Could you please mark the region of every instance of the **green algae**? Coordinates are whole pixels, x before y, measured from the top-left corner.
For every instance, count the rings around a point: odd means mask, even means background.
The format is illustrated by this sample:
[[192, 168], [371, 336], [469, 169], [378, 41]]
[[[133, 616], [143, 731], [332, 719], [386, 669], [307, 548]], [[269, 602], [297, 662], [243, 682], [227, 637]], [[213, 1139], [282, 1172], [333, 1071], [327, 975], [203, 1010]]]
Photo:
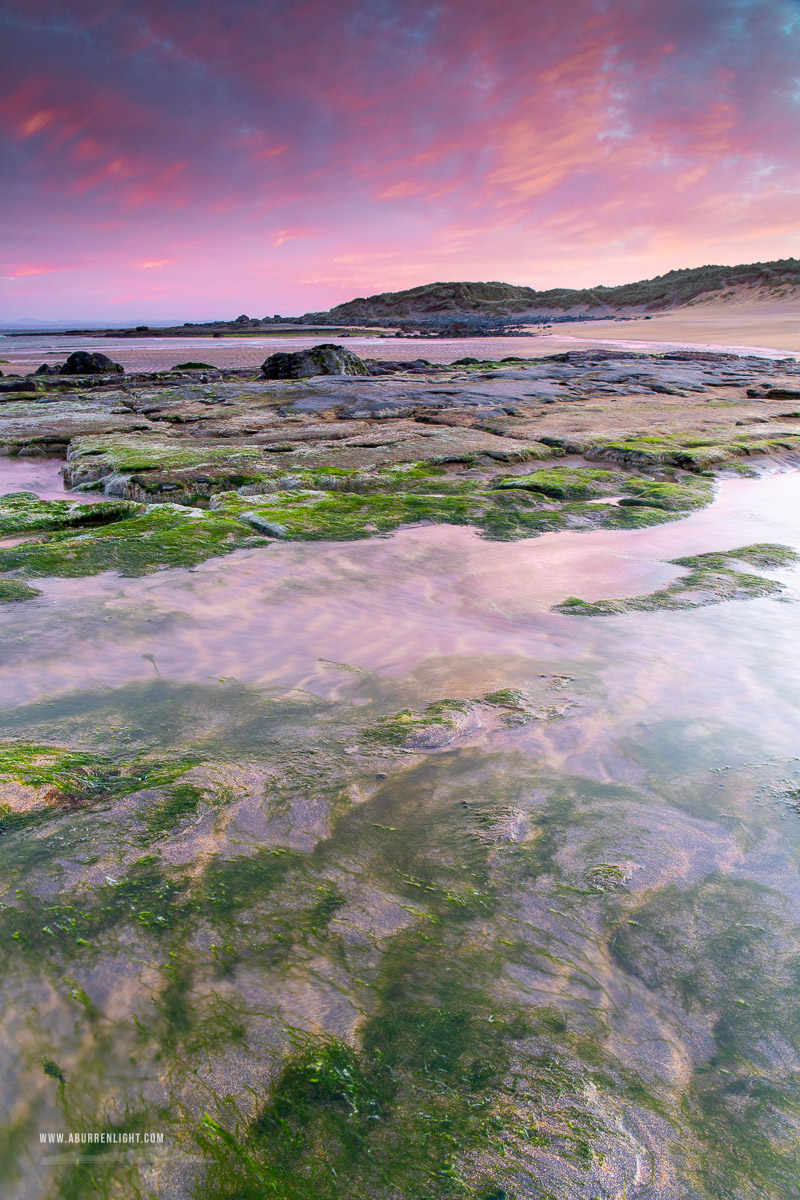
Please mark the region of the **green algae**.
[[11, 493], [0, 497], [0, 537], [31, 532], [60, 530], [87, 525], [100, 525], [143, 512], [143, 506], [125, 501], [112, 501], [89, 504], [73, 501], [41, 500], [33, 493]]
[[2, 741], [0, 745], [0, 778], [15, 779], [31, 787], [48, 788], [63, 798], [80, 796], [84, 798], [106, 795], [117, 787], [120, 778], [118, 768], [106, 758], [87, 752], [74, 751], [60, 747]]
[[495, 486], [502, 489], [520, 489], [536, 492], [553, 499], [565, 500], [572, 499], [591, 499], [611, 492], [611, 484], [619, 484], [624, 477], [621, 473], [595, 468], [575, 468], [563, 467], [541, 468], [528, 475], [514, 475], [500, 479]]
[[605, 510], [602, 518], [599, 523], [603, 528], [629, 530], [649, 528], [658, 525], [677, 520], [686, 515], [685, 512], [669, 510], [663, 507], [648, 507], [644, 505], [635, 505], [625, 506], [620, 502], [619, 506], [611, 506]]
[[[381, 874], [393, 863], [395, 884], [418, 916], [413, 927], [391, 938], [370, 986], [369, 1006], [355, 1040], [294, 1030], [289, 1054], [257, 1113], [249, 1117], [230, 1108], [207, 1112], [194, 1134], [210, 1166], [196, 1194], [219, 1200], [276, 1194], [297, 1200], [354, 1200], [376, 1195], [459, 1197], [491, 1195], [509, 1186], [534, 1146], [546, 1147], [551, 1155], [586, 1172], [598, 1159], [595, 1145], [599, 1126], [589, 1113], [558, 1101], [570, 1076], [549, 1058], [518, 1057], [533, 1028], [528, 1010], [495, 993], [495, 984], [508, 951], [482, 936], [481, 923], [498, 910], [499, 897], [488, 877], [489, 848], [474, 837], [474, 826], [457, 787], [444, 806], [431, 806], [431, 783], [442, 774], [436, 766], [423, 766], [360, 810], [349, 813], [321, 854], [323, 860], [359, 846], [359, 872], [373, 869], [373, 854], [380, 848]], [[539, 1112], [547, 1105], [550, 1129], [545, 1137], [528, 1107], [527, 1093], [536, 1089]], [[396, 826], [379, 819], [390, 812]]]
[[736, 569], [739, 562], [744, 561], [763, 568], [789, 565], [800, 561], [800, 556], [789, 547], [771, 544], [759, 544], [721, 553], [709, 553], [670, 560], [671, 564], [689, 569], [688, 574], [669, 585], [648, 595], [591, 602], [573, 596], [554, 606], [554, 610], [565, 614], [587, 616], [616, 615], [627, 612], [689, 609], [733, 599], [747, 599], [769, 596], [783, 591], [783, 584], [759, 575], [748, 574]]
[[569, 519], [565, 508], [545, 507], [540, 499], [519, 489], [494, 494], [476, 523], [484, 537], [493, 540], [515, 540], [567, 528]]
[[228, 464], [242, 465], [259, 464], [265, 461], [262, 447], [211, 445], [183, 440], [147, 436], [114, 434], [78, 437], [71, 439], [68, 460], [68, 470], [73, 473], [81, 467], [95, 479], [111, 474], [123, 474]]
[[[363, 1025], [358, 1047], [333, 1037], [294, 1031], [291, 1051], [264, 1105], [251, 1120], [234, 1122], [207, 1114], [196, 1135], [211, 1164], [197, 1194], [213, 1200], [280, 1195], [292, 1200], [335, 1199], [381, 1194], [389, 1187], [402, 1195], [463, 1196], [474, 1194], [458, 1162], [471, 1147], [498, 1147], [505, 1120], [495, 1111], [510, 1057], [510, 1040], [524, 1036], [528, 1025], [516, 1011], [497, 1012], [481, 986], [488, 966], [478, 954], [453, 957], [446, 924], [394, 938], [374, 986], [375, 1008]], [[449, 973], [440, 971], [443, 952], [454, 967]]]
[[[256, 1117], [238, 1116], [226, 1105], [181, 1134], [203, 1150], [211, 1169], [199, 1195], [260, 1195], [265, 1185], [288, 1188], [286, 1196], [362, 1195], [383, 1187], [390, 1178], [410, 1196], [427, 1187], [434, 1196], [470, 1195], [461, 1159], [473, 1146], [501, 1157], [503, 1131], [510, 1118], [502, 1110], [510, 1043], [525, 1032], [525, 1022], [505, 1004], [500, 1009], [489, 991], [498, 955], [471, 949], [471, 924], [494, 909], [492, 888], [474, 878], [486, 858], [454, 798], [454, 862], [439, 862], [442, 825], [430, 832], [427, 846], [408, 834], [417, 825], [416, 803], [394, 812], [398, 832], [387, 834], [381, 806], [346, 813], [341, 821], [374, 848], [388, 836], [396, 850], [389, 855], [389, 878], [417, 906], [421, 901], [437, 919], [401, 937], [370, 986], [377, 1002], [356, 1044], [302, 1032], [272, 1088], [265, 1089]], [[347, 846], [337, 838], [312, 856], [267, 846], [255, 855], [214, 863], [194, 882], [147, 857], [133, 864], [125, 877], [62, 899], [58, 904], [20, 895], [0, 916], [14, 949], [39, 968], [68, 954], [96, 957], [126, 925], [170, 948], [147, 1037], [167, 1061], [222, 1034], [246, 1046], [248, 1015], [221, 1015], [222, 1024], [205, 1021], [195, 997], [198, 963], [180, 948], [196, 921], [209, 922], [222, 933], [213, 958], [224, 978], [234, 977], [240, 963], [286, 965], [328, 936], [335, 918], [347, 901], [342, 889], [325, 878], [328, 863]], [[359, 1119], [377, 1095], [379, 1121]], [[258, 938], [241, 915], [258, 912]]]
[[[704, 439], [690, 436], [670, 435], [643, 435], [603, 439], [584, 443], [573, 448], [593, 461], [614, 461], [645, 469], [662, 466], [674, 467], [694, 472], [704, 472], [742, 457], [776, 454], [800, 447], [800, 435], [789, 433], [776, 438], [753, 439], [750, 435]], [[567, 443], [570, 439], [555, 439]]]
[[[0, 834], [35, 832], [45, 824], [52, 825], [61, 813], [98, 805], [149, 788], [169, 785], [190, 769], [195, 760], [161, 762], [138, 758], [113, 758], [88, 751], [74, 750], [65, 747], [3, 741], [0, 745], [0, 793], [3, 780], [14, 780], [34, 790], [32, 795], [20, 805], [0, 802]], [[20, 846], [6, 838], [3, 857], [6, 874], [10, 869], [9, 856], [14, 860], [18, 871], [25, 863], [25, 855]], [[41, 837], [28, 848], [38, 847], [40, 853], [46, 854], [47, 844]]]
[[[796, 1139], [787, 1136], [786, 1116], [800, 1114], [800, 1091], [790, 1069], [782, 1066], [775, 1039], [796, 1045], [800, 1039], [800, 1023], [796, 1000], [799, 960], [786, 946], [796, 944], [797, 930], [788, 927], [773, 892], [749, 882], [713, 874], [693, 888], [663, 887], [654, 893], [625, 901], [621, 912], [627, 919], [611, 925], [609, 947], [622, 969], [647, 985], [677, 996], [688, 1012], [714, 1012], [714, 1056], [697, 1067], [681, 1102], [681, 1121], [693, 1131], [703, 1146], [702, 1164], [689, 1163], [690, 1176], [704, 1195], [757, 1195], [777, 1189], [790, 1196], [796, 1188], [800, 1159]], [[767, 926], [763, 922], [765, 910], [771, 914]]]
[[422, 714], [408, 709], [384, 718], [363, 732], [363, 737], [366, 742], [384, 746], [407, 747], [426, 743], [428, 735], [432, 735], [431, 741], [435, 741], [438, 734], [456, 733], [463, 725], [463, 717], [470, 712], [470, 703], [462, 700], [442, 700], [427, 706]]
[[626, 507], [585, 502], [563, 502], [557, 506], [553, 503], [544, 504], [533, 495], [527, 496], [521, 489], [508, 489], [503, 493], [496, 493], [476, 523], [484, 537], [494, 540], [516, 540], [548, 532], [602, 528], [636, 529], [648, 527], [679, 519], [685, 513], [668, 511], [664, 508]]
[[199, 908], [213, 914], [214, 920], [224, 924], [235, 921], [237, 915], [268, 897], [286, 878], [288, 874], [303, 867], [307, 861], [306, 854], [283, 847], [263, 847], [252, 855], [214, 861], [205, 871], [195, 890], [195, 902]]
[[508, 687], [487, 693], [482, 698], [482, 703], [511, 710], [522, 711], [527, 711], [529, 702], [527, 696], [520, 689]]
[[149, 806], [143, 816], [145, 831], [145, 841], [157, 838], [170, 831], [187, 817], [194, 816], [205, 799], [205, 792], [192, 783], [185, 782], [176, 784], [169, 788], [166, 797], [154, 805]]
[[[617, 797], [591, 780], [562, 795], [563, 781], [523, 772], [512, 758], [454, 752], [443, 758], [383, 757], [390, 779], [336, 816], [331, 829], [307, 854], [272, 844], [240, 856], [235, 843], [184, 875], [153, 861], [132, 866], [133, 886], [117, 901], [112, 885], [58, 897], [80, 911], [45, 913], [16, 898], [20, 938], [13, 941], [5, 975], [11, 984], [23, 963], [62, 984], [65, 956], [77, 969], [120, 947], [158, 969], [158, 989], [148, 1004], [137, 999], [143, 1076], [174, 1087], [169, 1118], [150, 1105], [126, 1127], [152, 1127], [157, 1115], [175, 1132], [175, 1153], [201, 1153], [209, 1173], [196, 1181], [196, 1195], [217, 1200], [275, 1195], [300, 1200], [364, 1200], [372, 1196], [431, 1197], [591, 1196], [613, 1187], [606, 1120], [630, 1130], [649, 1112], [672, 1118], [681, 1134], [680, 1175], [702, 1200], [796, 1191], [796, 1164], [780, 1138], [795, 1110], [791, 1080], [775, 1081], [765, 1047], [771, 1029], [760, 1013], [752, 1031], [754, 1071], [724, 1058], [696, 1071], [677, 1106], [664, 1083], [623, 1074], [605, 1045], [601, 1015], [583, 1016], [568, 955], [585, 970], [594, 956], [591, 940], [572, 952], [565, 945], [585, 925], [595, 937], [597, 911], [609, 919], [613, 963], [622, 971], [625, 935], [637, 988], [648, 987], [647, 1004], [666, 991], [702, 1022], [719, 1011], [722, 1054], [742, 1044], [750, 1011], [726, 993], [730, 960], [746, 959], [747, 1003], [776, 1007], [778, 1029], [793, 1043], [798, 1035], [786, 1015], [793, 989], [782, 953], [792, 931], [783, 928], [751, 962], [748, 924], [764, 920], [765, 897], [734, 909], [710, 889], [703, 906], [682, 894], [666, 904], [657, 888], [633, 895], [625, 887], [624, 851], [604, 847], [588, 811], [608, 813]], [[104, 708], [67, 700], [56, 712], [98, 727], [110, 712], [148, 726], [148, 739], [178, 741], [223, 698], [231, 723], [201, 737], [203, 753], [257, 754], [283, 777], [264, 786], [271, 792], [321, 794], [322, 781], [312, 773], [289, 775], [285, 745], [303, 720], [309, 757], [323, 742], [379, 726], [371, 702], [326, 720], [322, 704], [283, 704], [269, 722], [253, 697], [224, 687], [196, 692], [156, 683], [129, 705], [107, 696]], [[295, 1030], [269, 1079], [237, 1078], [238, 1063], [264, 1061], [264, 1033], [248, 1005], [212, 1009], [209, 990], [257, 988], [276, 1000], [288, 991], [278, 1027], [297, 1020], [296, 982], [330, 977], [346, 1010], [299, 1006], [312, 1029]], [[411, 927], [358, 945], [354, 899], [364, 883], [401, 909]], [[58, 1170], [53, 1194], [84, 1196], [145, 1186], [98, 1162]], [[47, 1044], [34, 1060], [39, 1073], [44, 1052], [66, 1076], [68, 1093], [80, 1098], [86, 1124], [97, 1073], [86, 1058], [74, 1063], [60, 1044]], [[510, 845], [490, 840], [510, 799], [528, 804], [531, 832]], [[550, 1011], [517, 1002], [520, 973], [546, 961], [552, 968], [538, 990], [556, 998]], [[547, 929], [522, 916], [508, 887], [552, 908]], [[500, 687], [479, 702], [508, 709], [525, 702], [522, 690]], [[106, 1054], [113, 1063], [127, 1030], [109, 1020]], [[200, 807], [186, 792], [186, 811], [162, 829], [165, 839]], [[198, 1084], [191, 1072], [225, 1059], [225, 1069]], [[603, 1107], [603, 1119], [579, 1107], [591, 1088]], [[137, 1084], [109, 1072], [106, 1096]], [[87, 1012], [79, 1017], [82, 1036], [104, 1024]], [[775, 548], [745, 547], [768, 566]], [[547, 893], [573, 879], [588, 893], [569, 892]], [[28, 916], [54, 931], [29, 936]], [[48, 717], [45, 707], [27, 712], [29, 723]], [[604, 1002], [598, 983], [586, 1011]], [[171, 906], [174, 920], [165, 930], [158, 919]], [[774, 993], [763, 985], [770, 972], [780, 979]], [[705, 927], [725, 909], [725, 928]], [[287, 819], [289, 830], [306, 829], [301, 818]], [[350, 776], [363, 769], [354, 755]]]
[[741, 560], [758, 568], [767, 569], [793, 565], [800, 562], [800, 555], [790, 547], [771, 543], [756, 543], [725, 552], [688, 556], [673, 560], [675, 564], [691, 568], [720, 569], [732, 568]]
[[87, 889], [64, 901], [48, 902], [34, 895], [17, 892], [14, 905], [4, 905], [0, 911], [0, 953], [6, 956], [14, 949], [35, 961], [62, 960], [70, 954], [91, 952], [96, 955], [102, 950], [101, 940], [124, 924], [132, 923], [140, 930], [155, 936], [163, 936], [186, 924], [187, 911], [184, 900], [187, 883], [177, 873], [166, 871], [154, 856], [143, 856], [136, 861], [123, 879]]
[[[485, 456], [468, 453], [466, 465], [474, 469], [483, 456], [482, 476], [447, 475], [443, 464], [454, 460], [452, 455], [376, 469], [302, 466], [302, 458], [291, 471], [275, 465], [264, 448], [137, 434], [106, 434], [72, 439], [66, 476], [74, 484], [101, 489], [107, 476], [123, 476], [130, 494], [149, 502], [170, 499], [161, 515], [126, 501], [83, 508], [68, 501], [16, 503], [7, 518], [8, 530], [51, 530], [48, 538], [27, 546], [0, 548], [0, 569], [34, 576], [92, 574], [105, 569], [136, 575], [161, 567], [196, 565], [209, 557], [249, 544], [253, 534], [301, 540], [349, 540], [389, 534], [401, 527], [426, 522], [471, 525], [487, 538], [506, 541], [571, 528], [639, 528], [672, 519], [709, 501], [711, 494], [708, 481], [626, 480], [624, 473], [597, 467], [545, 467], [524, 475], [486, 478]], [[565, 451], [555, 438], [544, 444], [486, 451], [491, 460], [512, 462], [553, 457]], [[53, 532], [86, 523], [100, 539], [105, 521], [117, 524], [108, 541], [84, 539], [66, 546]], [[589, 504], [621, 489], [626, 493], [618, 507]], [[663, 439], [644, 438], [646, 444], [661, 446]], [[190, 526], [204, 512], [206, 523]]]
[[[393, 858], [402, 871], [396, 882], [415, 900], [420, 887], [438, 923], [397, 940], [373, 984], [378, 1004], [356, 1047], [330, 1036], [298, 1034], [293, 1050], [253, 1119], [234, 1115], [226, 1105], [183, 1133], [202, 1149], [211, 1168], [198, 1193], [209, 1196], [260, 1195], [282, 1187], [286, 1196], [359, 1196], [392, 1181], [413, 1196], [424, 1186], [437, 1196], [469, 1194], [458, 1159], [473, 1146], [500, 1152], [505, 1117], [496, 1110], [512, 1041], [525, 1033], [525, 1023], [505, 1005], [501, 1012], [487, 991], [496, 956], [476, 954], [467, 941], [461, 954], [451, 940], [469, 938], [470, 923], [495, 903], [486, 887], [463, 888], [463, 868], [477, 867], [485, 853], [477, 850], [463, 821], [457, 862], [441, 867], [435, 845], [409, 847]], [[303, 950], [307, 938], [320, 939], [346, 901], [340, 889], [319, 876], [329, 855], [301, 856], [284, 849], [264, 850], [255, 855], [212, 865], [196, 885], [145, 857], [124, 878], [57, 905], [29, 897], [0, 914], [16, 948], [39, 966], [73, 946], [85, 956], [124, 924], [173, 947], [155, 1007], [159, 1023], [148, 1022], [163, 1056], [182, 1054], [202, 1033], [193, 992], [194, 968], [175, 945], [197, 918], [224, 927], [226, 944], [215, 957], [227, 976], [244, 956], [251, 965], [269, 949], [257, 947], [239, 915], [261, 907], [277, 888], [277, 908], [269, 918], [270, 963], [279, 964]], [[372, 820], [380, 812], [370, 808], [343, 818], [373, 839], [387, 836]], [[247, 1016], [241, 1022], [228, 1017], [227, 1036], [246, 1044]], [[301, 901], [295, 912], [287, 906], [292, 895]]]
[[19, 571], [30, 577], [58, 576], [65, 577], [84, 577], [113, 569], [127, 576], [144, 575], [160, 568], [193, 567], [209, 559], [258, 542], [252, 530], [248, 533], [240, 523], [201, 510], [166, 504], [150, 507], [144, 512], [88, 532], [76, 534], [66, 531], [51, 534], [43, 540], [0, 549], [0, 572]]
[[32, 587], [19, 580], [9, 579], [0, 579], [0, 603], [15, 603], [33, 599], [42, 594], [40, 590]]
[[[76, 1147], [76, 1161], [62, 1169], [54, 1182], [52, 1195], [59, 1200], [101, 1200], [122, 1194], [134, 1200], [145, 1200], [149, 1193], [144, 1190], [135, 1156], [132, 1160], [120, 1154], [109, 1154], [109, 1145], [89, 1139]], [[100, 1111], [91, 1114], [81, 1111], [74, 1111], [68, 1104], [63, 1114], [75, 1134], [105, 1135], [109, 1138], [138, 1134], [140, 1138], [152, 1133], [154, 1128], [163, 1129], [167, 1115], [162, 1111], [154, 1111], [144, 1106], [125, 1105], [120, 1111]]]
[[402, 493], [353, 494], [344, 492], [298, 491], [255, 496], [240, 496], [235, 493], [226, 493], [216, 498], [214, 511], [226, 518], [252, 514], [267, 527], [285, 530], [282, 535], [303, 540], [349, 540], [389, 533], [403, 525], [425, 521], [467, 524], [476, 508], [472, 495], [449, 495]]
[[[677, 519], [689, 512], [706, 505], [713, 499], [713, 485], [711, 481], [684, 474], [671, 480], [632, 478], [622, 472], [591, 468], [554, 467], [540, 469], [529, 475], [509, 476], [500, 480], [489, 507], [485, 509], [478, 522], [485, 535], [494, 539], [509, 540], [562, 529], [601, 528], [635, 529], [648, 527]], [[610, 501], [620, 492], [624, 493], [617, 503], [600, 504], [596, 502], [607, 497]]]
[[[494, 691], [476, 699], [445, 699], [434, 702], [420, 711], [408, 708], [381, 718], [374, 724], [362, 731], [362, 740], [368, 745], [421, 750], [442, 748], [452, 744], [462, 735], [480, 728], [482, 724], [480, 713], [482, 708], [488, 708], [496, 720], [498, 716], [504, 725], [513, 726], [525, 723], [530, 719], [536, 706], [529, 695], [517, 688], [507, 688]], [[552, 705], [537, 715], [560, 715], [560, 710]]]
[[467, 492], [478, 485], [466, 479], [448, 479], [443, 467], [427, 461], [414, 461], [376, 470], [369, 470], [329, 466], [311, 469], [300, 469], [290, 472], [275, 469], [273, 473], [277, 490], [282, 490], [281, 483], [285, 480], [290, 479], [307, 490], [338, 491], [361, 493], [384, 492], [412, 492], [416, 490], [438, 494], [442, 491]]
[[628, 878], [624, 868], [617, 864], [601, 864], [587, 870], [587, 877], [591, 889], [598, 892], [614, 892], [625, 887]]
[[45, 1058], [42, 1062], [42, 1069], [45, 1075], [56, 1080], [62, 1084], [66, 1082], [65, 1076], [60, 1066], [51, 1059]]
[[679, 512], [696, 510], [709, 504], [713, 498], [713, 482], [707, 480], [684, 476], [679, 483], [660, 480], [635, 480], [625, 483], [622, 490], [626, 493], [620, 501], [620, 506], [637, 505]]
[[[707, 484], [685, 489], [683, 484], [650, 484], [659, 491], [630, 498], [637, 511], [578, 503], [568, 498], [611, 491], [620, 481], [612, 471], [568, 468], [536, 471], [530, 476], [509, 477], [488, 487], [479, 480], [443, 478], [441, 468], [428, 461], [377, 473], [329, 468], [289, 473], [274, 468], [253, 476], [267, 491], [253, 495], [223, 489], [212, 498], [211, 511], [166, 503], [144, 509], [128, 502], [84, 508], [64, 502], [40, 503], [40, 511], [28, 518], [43, 530], [90, 520], [92, 511], [101, 510], [92, 524], [106, 521], [115, 523], [73, 538], [53, 534], [43, 541], [0, 550], [0, 570], [20, 570], [29, 575], [82, 575], [115, 568], [125, 574], [141, 574], [163, 566], [194, 566], [208, 558], [249, 544], [254, 532], [267, 536], [303, 540], [350, 540], [388, 534], [401, 527], [424, 522], [472, 525], [488, 538], [508, 540], [565, 528], [597, 527], [639, 527], [671, 519], [711, 499]], [[184, 488], [187, 502], [213, 484], [228, 489], [233, 479], [226, 473], [202, 479], [172, 473], [170, 486]], [[150, 472], [135, 477], [148, 492], [157, 493], [164, 484], [164, 472], [153, 477]]]

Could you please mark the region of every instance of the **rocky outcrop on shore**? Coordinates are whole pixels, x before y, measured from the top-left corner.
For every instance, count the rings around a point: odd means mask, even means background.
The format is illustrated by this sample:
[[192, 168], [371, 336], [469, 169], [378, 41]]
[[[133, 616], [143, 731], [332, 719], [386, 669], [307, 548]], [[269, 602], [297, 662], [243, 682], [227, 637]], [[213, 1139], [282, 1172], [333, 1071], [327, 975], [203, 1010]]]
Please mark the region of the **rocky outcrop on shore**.
[[[26, 1129], [165, 1130], [165, 1155], [54, 1155], [48, 1195], [144, 1195], [339, 1200], [646, 1196], [665, 1200], [792, 1195], [796, 1178], [797, 960], [795, 822], [800, 798], [792, 737], [796, 680], [789, 606], [690, 623], [689, 608], [779, 594], [797, 555], [779, 544], [759, 543], [679, 558], [648, 581], [682, 577], [652, 594], [604, 601], [610, 572], [589, 544], [575, 574], [560, 556], [477, 546], [468, 532], [400, 537], [390, 546], [332, 547], [325, 542], [379, 537], [415, 523], [465, 524], [486, 540], [529, 538], [547, 530], [636, 529], [684, 517], [712, 500], [715, 468], [747, 472], [761, 457], [800, 450], [799, 363], [693, 352], [658, 355], [593, 351], [529, 360], [364, 365], [369, 371], [276, 379], [184, 361], [179, 370], [0, 381], [0, 454], [61, 456], [72, 494], [53, 501], [20, 491], [0, 496], [0, 548], [5, 736], [0, 741], [0, 936], [6, 997], [0, 1036], [7, 1109], [7, 1174], [20, 1197], [39, 1195]], [[540, 587], [572, 577], [588, 596], [544, 615]], [[573, 618], [623, 613], [604, 631]], [[724, 546], [743, 542], [724, 517]]]
[[487, 538], [509, 540], [561, 529], [633, 529], [678, 519], [710, 501], [714, 486], [708, 472], [760, 456], [800, 451], [798, 415], [788, 397], [800, 382], [800, 364], [694, 351], [651, 355], [599, 350], [493, 363], [468, 358], [448, 366], [414, 363], [382, 364], [380, 375], [347, 351], [324, 345], [295, 357], [299, 370], [331, 368], [338, 373], [284, 378], [255, 377], [251, 371], [185, 371], [120, 376], [44, 376], [0, 382], [0, 454], [25, 456], [62, 455], [67, 486], [129, 503], [91, 511], [88, 527], [79, 527], [52, 502], [12, 504], [4, 517], [6, 535], [24, 535], [24, 544], [0, 547], [0, 572], [17, 581], [52, 574], [82, 575], [110, 569], [135, 574], [171, 565], [194, 565], [206, 558], [274, 540], [367, 539], [419, 521], [470, 525]]
[[123, 374], [125, 369], [105, 354], [98, 352], [77, 351], [68, 356], [64, 364], [43, 364], [36, 370], [35, 375], [40, 376], [83, 376]]
[[365, 376], [370, 374], [369, 366], [354, 353], [335, 344], [325, 343], [311, 348], [292, 353], [276, 353], [267, 358], [261, 368], [262, 377], [268, 379], [301, 379], [325, 375]]

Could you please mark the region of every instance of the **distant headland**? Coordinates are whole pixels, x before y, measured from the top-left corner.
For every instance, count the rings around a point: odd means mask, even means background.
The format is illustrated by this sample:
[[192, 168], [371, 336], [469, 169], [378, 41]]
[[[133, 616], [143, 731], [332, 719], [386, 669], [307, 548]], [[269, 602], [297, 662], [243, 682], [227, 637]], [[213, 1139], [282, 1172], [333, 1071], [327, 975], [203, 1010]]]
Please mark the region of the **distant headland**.
[[[460, 337], [525, 334], [532, 326], [591, 320], [625, 320], [700, 305], [765, 304], [786, 303], [800, 297], [800, 259], [786, 259], [733, 266], [712, 265], [672, 271], [654, 278], [611, 287], [537, 289], [503, 282], [435, 282], [400, 291], [355, 298], [326, 310], [297, 316], [271, 315], [258, 318], [243, 314], [232, 320], [187, 323], [169, 327], [140, 325], [126, 329], [75, 329], [59, 331], [65, 334], [140, 338], [151, 337], [243, 336], [291, 333], [352, 336], [355, 331], [423, 332], [429, 336]], [[37, 330], [14, 331], [10, 336], [32, 336]]]

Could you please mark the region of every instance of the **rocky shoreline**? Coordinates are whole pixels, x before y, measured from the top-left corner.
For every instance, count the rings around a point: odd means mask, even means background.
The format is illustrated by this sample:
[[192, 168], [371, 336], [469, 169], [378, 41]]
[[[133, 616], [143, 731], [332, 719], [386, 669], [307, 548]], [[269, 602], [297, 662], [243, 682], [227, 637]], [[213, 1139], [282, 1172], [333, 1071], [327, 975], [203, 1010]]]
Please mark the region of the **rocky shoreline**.
[[5, 533], [27, 535], [23, 544], [0, 546], [0, 571], [8, 581], [48, 574], [81, 574], [113, 569], [139, 574], [166, 565], [187, 565], [261, 541], [365, 538], [421, 522], [468, 524], [490, 539], [512, 539], [560, 529], [637, 528], [677, 519], [710, 501], [715, 470], [747, 470], [754, 459], [800, 451], [800, 365], [790, 360], [773, 361], [691, 351], [652, 355], [607, 351], [572, 352], [543, 359], [486, 363], [467, 357], [445, 367], [419, 360], [393, 363], [364, 361], [339, 346], [268, 358], [259, 374], [188, 363], [168, 372], [126, 375], [102, 355], [73, 354], [66, 365], [0, 381], [0, 452], [9, 456], [63, 456], [65, 484], [75, 492], [106, 496], [115, 503], [91, 510], [91, 529], [79, 528], [58, 502], [16, 499], [2, 511]]
[[[166, 1153], [54, 1165], [52, 1194], [319, 1200], [430, 1196], [432, 1200], [589, 1200], [623, 1193], [641, 1200], [791, 1195], [796, 1179], [797, 926], [792, 924], [795, 854], [796, 764], [765, 738], [773, 695], [759, 686], [784, 604], [736, 627], [736, 604], [721, 631], [691, 626], [692, 607], [778, 594], [797, 553], [767, 541], [669, 559], [684, 575], [647, 595], [596, 603], [575, 598], [516, 624], [497, 577], [504, 543], [554, 530], [644, 529], [696, 513], [712, 501], [719, 475], [756, 472], [769, 458], [792, 462], [800, 446], [800, 364], [695, 352], [649, 355], [594, 350], [533, 361], [374, 364], [335, 348], [268, 359], [261, 371], [218, 371], [199, 363], [129, 376], [100, 359], [0, 382], [0, 448], [22, 462], [57, 456], [70, 491], [51, 501], [20, 491], [0, 496], [0, 590], [5, 658], [29, 688], [4, 709], [0, 759], [0, 945], [6, 1002], [0, 1021], [0, 1098], [11, 1188], [26, 1200], [43, 1196], [38, 1164], [25, 1150], [39, 1128], [165, 1131]], [[466, 525], [486, 555], [478, 570], [459, 547], [380, 559], [411, 533], [380, 545], [368, 541], [420, 523]], [[381, 621], [389, 644], [416, 638], [411, 668], [387, 669], [383, 647], [362, 650]], [[681, 626], [647, 634], [660, 609]], [[275, 649], [277, 666], [235, 674]], [[536, 563], [530, 564], [511, 586], [534, 588]], [[379, 591], [394, 570], [397, 590], [387, 604]], [[453, 576], [460, 580], [455, 603], [441, 602]]]
[[[608, 319], [608, 314], [560, 313], [516, 317], [512, 314], [498, 315], [465, 312], [452, 314], [424, 314], [402, 317], [389, 321], [370, 317], [357, 321], [326, 320], [323, 313], [317, 321], [304, 317], [251, 318], [245, 314], [231, 321], [189, 322], [179, 326], [144, 326], [92, 329], [75, 328], [52, 331], [6, 329], [3, 335], [12, 338], [28, 338], [37, 336], [81, 338], [86, 336], [119, 339], [261, 337], [334, 337], [345, 338], [363, 336], [394, 338], [417, 337], [421, 338], [470, 339], [480, 337], [532, 337], [554, 325]], [[624, 321], [633, 319], [619, 314], [614, 319]]]

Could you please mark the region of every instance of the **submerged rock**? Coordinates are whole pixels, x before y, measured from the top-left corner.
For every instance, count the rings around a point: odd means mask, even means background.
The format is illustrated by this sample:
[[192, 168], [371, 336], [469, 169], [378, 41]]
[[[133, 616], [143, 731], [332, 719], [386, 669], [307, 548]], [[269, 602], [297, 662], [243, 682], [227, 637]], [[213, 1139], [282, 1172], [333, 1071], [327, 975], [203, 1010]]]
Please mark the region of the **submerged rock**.
[[124, 373], [124, 368], [119, 364], [114, 362], [105, 354], [98, 352], [77, 351], [69, 356], [61, 369], [60, 373], [66, 375], [79, 375], [118, 374]]
[[411, 708], [383, 717], [363, 731], [363, 741], [372, 745], [400, 750], [427, 751], [444, 750], [456, 745], [467, 736], [500, 728], [508, 728], [563, 716], [572, 703], [570, 699], [553, 697], [552, 690], [563, 686], [569, 677], [556, 676], [544, 677], [541, 691], [536, 696], [515, 688], [504, 688], [474, 699], [445, 699], [429, 704], [422, 712]]
[[370, 374], [367, 364], [352, 352], [333, 344], [321, 344], [312, 348], [292, 353], [281, 352], [269, 356], [261, 366], [263, 378], [276, 379], [298, 379], [321, 375], [339, 375], [365, 376]]
[[430, 705], [422, 713], [409, 709], [384, 718], [363, 733], [365, 740], [379, 745], [416, 750], [444, 750], [457, 741], [465, 734], [476, 730], [481, 724], [471, 702], [453, 699], [440, 701]]
[[256, 511], [249, 510], [240, 513], [238, 519], [266, 535], [277, 538], [287, 538], [290, 532], [288, 527], [278, 522], [272, 521], [265, 519]]

